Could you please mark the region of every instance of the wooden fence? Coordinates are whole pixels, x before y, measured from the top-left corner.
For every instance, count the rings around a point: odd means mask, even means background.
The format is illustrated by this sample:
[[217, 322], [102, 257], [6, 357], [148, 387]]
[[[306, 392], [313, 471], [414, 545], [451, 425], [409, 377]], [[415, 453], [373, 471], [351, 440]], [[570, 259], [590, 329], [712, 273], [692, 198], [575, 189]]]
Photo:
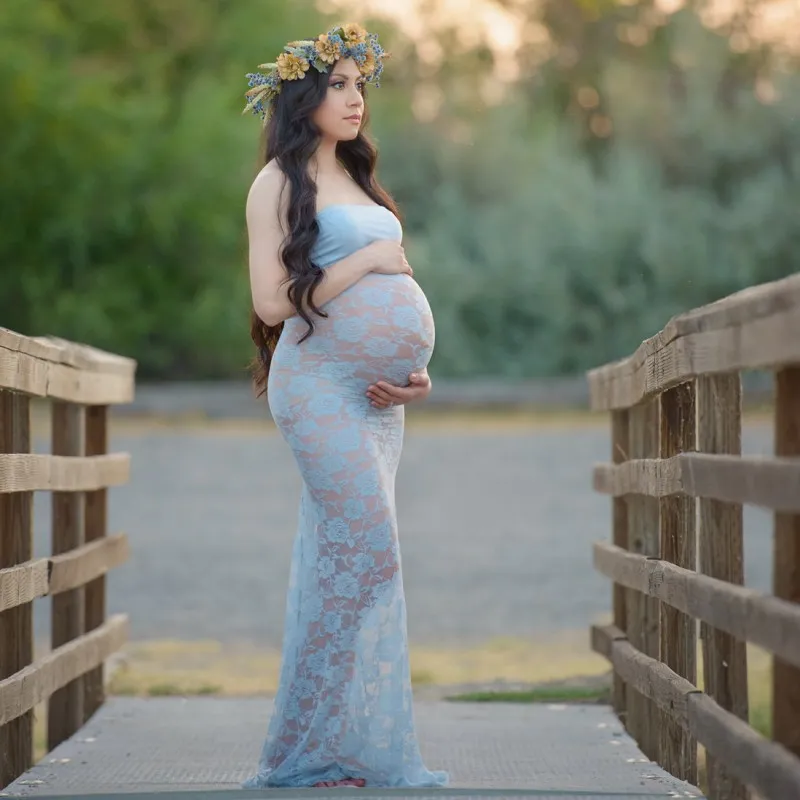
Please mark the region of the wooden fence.
[[[613, 625], [592, 628], [592, 647], [613, 663], [615, 708], [646, 755], [678, 777], [697, 783], [698, 742], [706, 749], [709, 795], [712, 800], [740, 800], [752, 789], [760, 798], [782, 800], [800, 797], [800, 275], [757, 286], [673, 319], [659, 334], [644, 342], [631, 357], [589, 372], [592, 408], [611, 411], [612, 462], [594, 468], [594, 490], [613, 496], [613, 542], [594, 545], [594, 567], [613, 581]], [[741, 370], [762, 369], [775, 371], [774, 458], [741, 456]], [[765, 595], [743, 588], [743, 503], [774, 510], [774, 595]], [[773, 653], [773, 742], [762, 737], [749, 724], [746, 641]], [[700, 623], [704, 692], [697, 689], [697, 619]]]
[[[48, 700], [48, 751], [77, 731], [104, 701], [103, 664], [127, 639], [128, 620], [124, 614], [105, 619], [105, 573], [127, 559], [127, 538], [122, 534], [107, 536], [107, 487], [126, 483], [129, 471], [128, 454], [107, 454], [107, 410], [109, 405], [133, 400], [135, 361], [60, 340], [24, 337], [0, 327], [0, 789], [31, 767], [33, 759], [33, 716], [35, 706]], [[48, 558], [33, 559], [33, 494], [36, 490], [52, 492], [52, 555]], [[52, 454], [33, 454], [31, 444], [31, 399], [50, 398]], [[51, 650], [34, 661], [33, 599], [52, 596]]]

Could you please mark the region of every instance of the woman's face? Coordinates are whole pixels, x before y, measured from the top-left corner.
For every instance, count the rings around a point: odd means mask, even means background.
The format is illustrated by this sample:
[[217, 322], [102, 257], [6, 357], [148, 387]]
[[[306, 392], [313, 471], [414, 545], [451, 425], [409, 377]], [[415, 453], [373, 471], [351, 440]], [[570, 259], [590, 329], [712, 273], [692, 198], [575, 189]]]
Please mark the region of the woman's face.
[[340, 59], [333, 64], [327, 76], [328, 80], [327, 92], [324, 100], [314, 113], [313, 120], [320, 130], [323, 136], [337, 141], [355, 139], [359, 132], [364, 111], [364, 102], [363, 91], [365, 82], [353, 58]]

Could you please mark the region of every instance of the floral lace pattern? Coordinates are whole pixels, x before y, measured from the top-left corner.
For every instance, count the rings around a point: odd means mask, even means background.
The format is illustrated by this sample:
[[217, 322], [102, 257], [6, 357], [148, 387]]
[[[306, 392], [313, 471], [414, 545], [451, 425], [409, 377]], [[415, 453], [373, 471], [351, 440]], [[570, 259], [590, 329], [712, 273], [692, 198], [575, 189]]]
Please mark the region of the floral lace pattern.
[[[406, 611], [396, 519], [394, 484], [402, 448], [404, 408], [373, 409], [364, 393], [369, 383], [382, 379], [405, 384], [410, 372], [427, 366], [434, 344], [433, 318], [423, 292], [409, 276], [370, 274], [324, 306], [329, 318], [315, 318], [316, 330], [303, 344], [296, 343], [307, 328], [300, 318], [288, 319], [274, 355], [268, 383], [268, 400], [274, 420], [293, 451], [303, 480], [287, 597], [280, 683], [257, 773], [244, 784], [246, 788], [308, 786], [321, 782], [363, 777], [367, 786], [392, 787], [446, 786], [448, 774], [428, 770], [422, 760], [415, 731], [408, 653]], [[395, 227], [376, 225], [373, 215], [371, 237], [384, 238], [394, 235]]]

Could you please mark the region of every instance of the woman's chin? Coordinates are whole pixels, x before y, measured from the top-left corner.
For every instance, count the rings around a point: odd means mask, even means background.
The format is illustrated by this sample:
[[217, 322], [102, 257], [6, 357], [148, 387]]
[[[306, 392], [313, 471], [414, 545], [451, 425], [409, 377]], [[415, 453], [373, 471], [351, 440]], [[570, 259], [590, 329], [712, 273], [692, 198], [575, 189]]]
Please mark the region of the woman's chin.
[[360, 126], [352, 125], [348, 130], [344, 130], [339, 137], [340, 140], [345, 141], [351, 141], [357, 138], [360, 131]]

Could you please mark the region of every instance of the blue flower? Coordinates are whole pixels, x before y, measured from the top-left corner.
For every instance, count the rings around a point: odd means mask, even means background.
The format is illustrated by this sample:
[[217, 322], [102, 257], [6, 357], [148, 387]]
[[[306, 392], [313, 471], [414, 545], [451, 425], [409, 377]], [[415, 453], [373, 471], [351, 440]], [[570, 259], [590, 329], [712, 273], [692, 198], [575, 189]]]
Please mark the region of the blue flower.
[[341, 573], [334, 579], [334, 590], [337, 595], [349, 599], [353, 599], [359, 596], [360, 592], [360, 586], [358, 581], [351, 573]]
[[328, 541], [339, 544], [346, 542], [351, 538], [352, 534], [348, 522], [342, 519], [338, 519], [328, 526], [325, 532], [325, 537]]
[[346, 500], [343, 508], [345, 516], [351, 519], [360, 519], [366, 514], [366, 507], [364, 503], [361, 499], [351, 497]]
[[394, 309], [393, 316], [393, 320], [394, 324], [402, 328], [409, 329], [418, 328], [420, 320], [419, 313], [416, 308], [408, 306], [401, 306]]
[[361, 495], [374, 495], [380, 488], [381, 484], [379, 474], [374, 470], [368, 470], [358, 475], [354, 481], [354, 487]]
[[362, 574], [369, 573], [371, 569], [375, 566], [375, 559], [368, 553], [358, 553], [353, 560], [353, 566], [355, 571]]
[[319, 559], [319, 570], [320, 574], [327, 578], [334, 576], [336, 570], [334, 562], [330, 557], [325, 556]]
[[368, 354], [374, 357], [391, 357], [397, 353], [397, 344], [389, 339], [375, 338], [367, 341], [365, 349]]
[[348, 317], [344, 317], [336, 321], [335, 326], [335, 334], [339, 339], [349, 342], [357, 342], [362, 340], [366, 334], [368, 329], [368, 324], [364, 319], [357, 317], [352, 316]]
[[322, 650], [318, 650], [306, 659], [306, 665], [309, 671], [315, 674], [321, 674], [326, 668], [328, 661], [328, 655], [326, 651]]
[[341, 398], [334, 394], [325, 393], [317, 395], [309, 402], [308, 407], [309, 411], [316, 415], [321, 415], [334, 414], [341, 408], [342, 404]]
[[360, 428], [353, 426], [335, 432], [331, 437], [331, 444], [342, 453], [352, 452], [361, 448], [363, 443]]
[[320, 456], [318, 464], [320, 471], [329, 474], [335, 473], [345, 468], [348, 462], [339, 452], [332, 451]]
[[376, 550], [386, 550], [392, 545], [393, 539], [393, 531], [391, 523], [388, 520], [373, 527], [369, 534], [368, 539], [372, 548]]
[[325, 632], [330, 634], [335, 633], [341, 628], [341, 616], [335, 612], [326, 612], [322, 619], [322, 625]]

